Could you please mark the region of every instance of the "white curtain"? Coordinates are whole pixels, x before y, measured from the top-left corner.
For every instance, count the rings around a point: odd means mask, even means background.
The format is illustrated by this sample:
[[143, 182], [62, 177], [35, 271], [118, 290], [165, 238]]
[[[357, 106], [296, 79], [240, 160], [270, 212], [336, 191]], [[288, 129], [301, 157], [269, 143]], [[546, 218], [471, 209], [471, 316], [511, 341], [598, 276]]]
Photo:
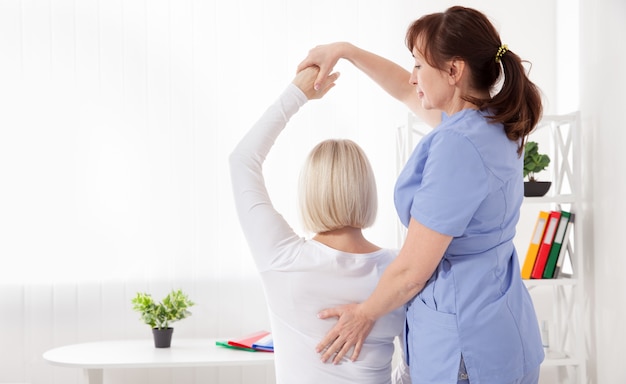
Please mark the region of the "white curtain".
[[[73, 1], [69, 0], [33, 1], [0, 1], [0, 181], [0, 256], [11, 263], [0, 271], [1, 281], [87, 281], [113, 278], [136, 279], [225, 276], [246, 276], [254, 272], [233, 211], [226, 158], [238, 139], [291, 79], [298, 63], [315, 44], [340, 39], [357, 40], [410, 61], [401, 42], [407, 18], [402, 12], [411, 2], [393, 8], [379, 2], [367, 4], [358, 0], [336, 2], [244, 1]], [[364, 81], [351, 67], [335, 92], [298, 115], [268, 161], [268, 182], [280, 210], [297, 226], [294, 195], [295, 181], [303, 155], [318, 140], [330, 136], [347, 136], [358, 140], [372, 153], [378, 148], [392, 158], [394, 127], [403, 121], [404, 110]], [[381, 181], [391, 177], [390, 163], [376, 161]], [[380, 194], [391, 208], [390, 192], [383, 183]], [[377, 235], [382, 242], [393, 237], [382, 228]], [[392, 221], [393, 215], [381, 213], [381, 221]], [[392, 21], [380, 29], [381, 19]]]
[[[298, 63], [315, 44], [347, 39], [411, 67], [411, 58], [402, 41], [407, 24], [422, 13], [441, 10], [450, 4], [435, 4], [406, 0], [391, 3], [353, 0], [331, 1], [105, 0], [3, 0], [0, 4], [0, 256], [12, 263], [0, 270], [0, 281], [77, 281], [113, 278], [139, 279], [244, 275], [255, 273], [233, 211], [226, 160], [231, 147], [290, 80]], [[394, 172], [394, 128], [405, 122], [406, 110], [346, 63], [339, 64], [340, 83], [324, 100], [313, 103], [294, 119], [290, 128], [280, 139], [267, 164], [267, 181], [279, 209], [297, 228], [295, 181], [301, 160], [314, 143], [329, 136], [349, 137], [358, 141], [369, 154], [378, 177], [381, 210], [377, 226], [369, 232], [376, 242], [393, 247], [395, 220], [391, 194]], [[501, 28], [508, 45], [534, 62], [533, 75], [542, 76], [553, 59], [540, 54], [552, 47], [544, 30], [538, 40], [515, 30], [521, 26], [516, 14], [530, 12], [528, 3], [499, 8], [476, 0], [468, 5], [485, 8]], [[553, 79], [545, 76], [546, 89], [551, 91]], [[544, 19], [552, 20], [549, 7]]]

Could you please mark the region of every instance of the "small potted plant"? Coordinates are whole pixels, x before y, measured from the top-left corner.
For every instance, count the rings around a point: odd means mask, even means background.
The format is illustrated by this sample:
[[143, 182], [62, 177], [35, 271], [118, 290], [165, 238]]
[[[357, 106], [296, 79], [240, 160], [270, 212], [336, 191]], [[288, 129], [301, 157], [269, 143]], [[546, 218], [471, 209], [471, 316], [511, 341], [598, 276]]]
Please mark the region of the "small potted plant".
[[524, 196], [533, 197], [544, 196], [548, 191], [551, 185], [551, 181], [539, 181], [535, 178], [535, 174], [545, 169], [550, 163], [550, 159], [548, 155], [539, 153], [539, 147], [537, 142], [532, 141], [528, 141], [524, 148], [524, 163], [523, 176], [529, 180], [524, 182]]
[[132, 299], [133, 309], [141, 313], [141, 319], [152, 328], [155, 346], [157, 348], [168, 348], [171, 344], [173, 329], [169, 324], [176, 321], [181, 320], [191, 315], [191, 312], [187, 309], [195, 304], [180, 290], [172, 290], [160, 303], [155, 303], [150, 294], [140, 292]]

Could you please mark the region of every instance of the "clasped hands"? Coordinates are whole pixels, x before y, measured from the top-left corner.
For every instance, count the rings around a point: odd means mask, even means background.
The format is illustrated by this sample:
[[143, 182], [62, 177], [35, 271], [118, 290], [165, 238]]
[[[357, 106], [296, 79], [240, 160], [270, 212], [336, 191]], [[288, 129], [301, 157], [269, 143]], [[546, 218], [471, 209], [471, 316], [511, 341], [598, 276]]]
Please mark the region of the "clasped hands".
[[339, 76], [339, 72], [330, 73], [341, 56], [339, 50], [334, 47], [338, 44], [330, 44], [323, 46], [319, 46], [310, 50], [306, 58], [297, 67], [297, 75], [293, 82], [303, 91], [309, 100], [322, 98], [335, 84], [334, 83]]

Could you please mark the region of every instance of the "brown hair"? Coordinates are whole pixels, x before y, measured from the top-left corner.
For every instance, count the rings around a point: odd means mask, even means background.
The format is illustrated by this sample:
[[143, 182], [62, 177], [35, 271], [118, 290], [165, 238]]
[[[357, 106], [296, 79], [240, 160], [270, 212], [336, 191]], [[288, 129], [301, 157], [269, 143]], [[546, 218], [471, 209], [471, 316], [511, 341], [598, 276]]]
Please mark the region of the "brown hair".
[[405, 43], [411, 52], [416, 47], [430, 65], [443, 70], [445, 62], [455, 59], [462, 59], [470, 69], [472, 87], [480, 91], [488, 91], [491, 95], [495, 89], [499, 79], [503, 76], [502, 86], [498, 93], [486, 100], [465, 95], [464, 99], [476, 105], [480, 110], [490, 110], [492, 121], [502, 123], [508, 138], [519, 143], [518, 154], [522, 153], [526, 138], [535, 127], [542, 115], [542, 104], [540, 91], [536, 85], [529, 80], [520, 57], [508, 49], [496, 59], [496, 55], [502, 45], [499, 34], [485, 15], [479, 11], [465, 7], [456, 6], [448, 8], [445, 12], [426, 15], [415, 21], [407, 30]]

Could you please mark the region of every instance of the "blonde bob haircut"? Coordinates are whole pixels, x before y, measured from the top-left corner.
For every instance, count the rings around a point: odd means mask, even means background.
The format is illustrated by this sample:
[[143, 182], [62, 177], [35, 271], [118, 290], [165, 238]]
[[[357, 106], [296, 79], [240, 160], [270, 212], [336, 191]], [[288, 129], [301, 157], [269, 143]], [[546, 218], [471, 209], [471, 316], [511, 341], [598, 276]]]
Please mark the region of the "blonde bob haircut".
[[375, 177], [368, 159], [365, 153], [355, 142], [345, 139], [341, 140], [332, 139], [323, 141], [313, 148], [305, 162], [300, 174], [299, 185], [299, 202], [301, 218], [305, 229], [314, 233], [321, 233], [345, 227], [366, 228], [374, 224], [377, 212], [377, 193]]

